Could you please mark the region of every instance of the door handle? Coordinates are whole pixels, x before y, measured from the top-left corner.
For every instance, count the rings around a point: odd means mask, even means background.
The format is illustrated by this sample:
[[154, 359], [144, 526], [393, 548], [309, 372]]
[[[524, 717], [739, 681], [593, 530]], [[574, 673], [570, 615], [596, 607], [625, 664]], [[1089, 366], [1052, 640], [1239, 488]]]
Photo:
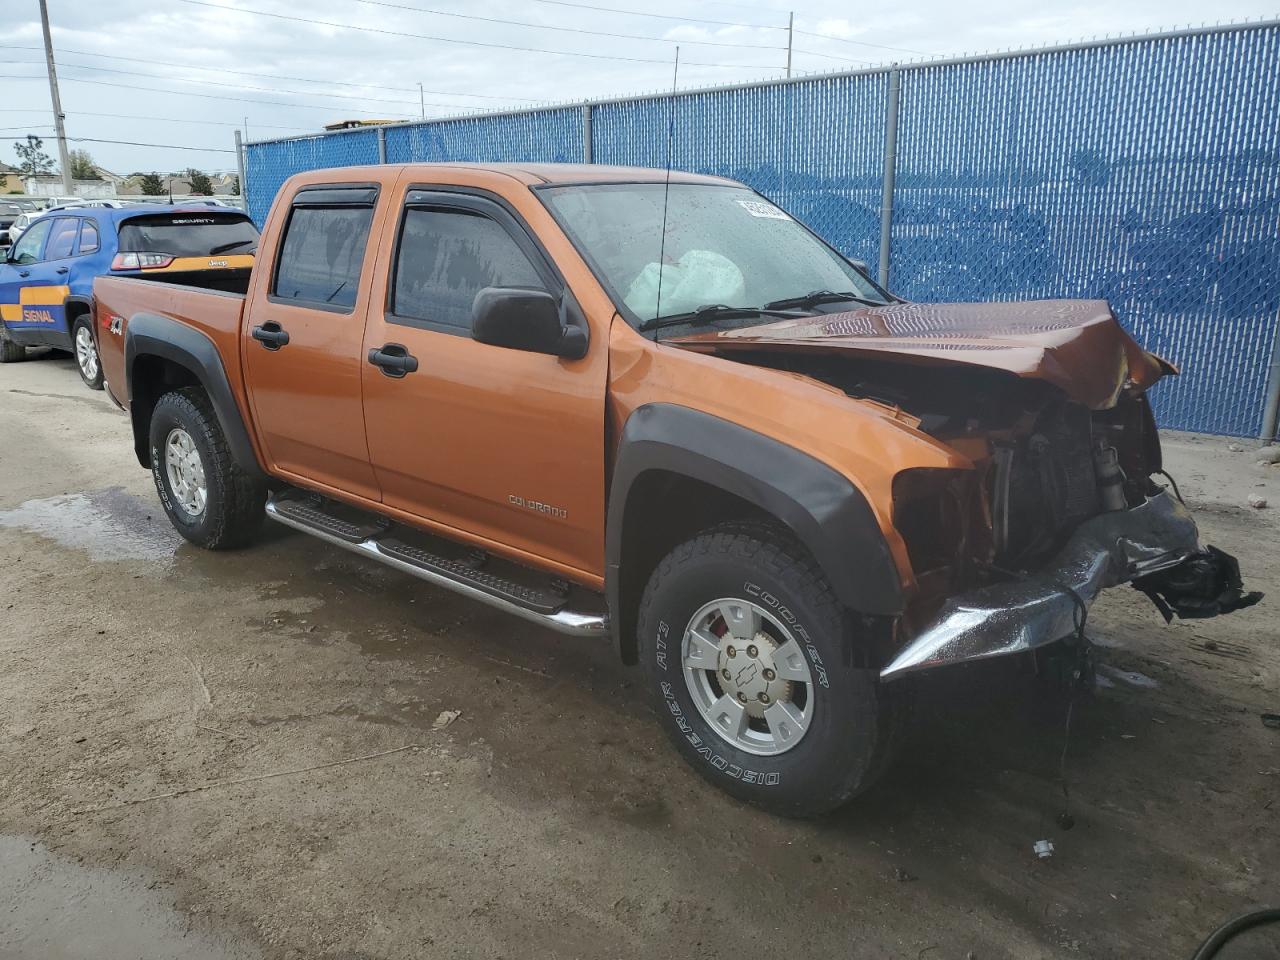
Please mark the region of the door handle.
[[64, 267], [57, 268], [56, 273], [60, 275], [64, 275], [69, 272], [69, 268], [64, 266]]
[[261, 325], [254, 326], [251, 333], [252, 338], [260, 342], [265, 349], [274, 351], [289, 343], [289, 335], [276, 321], [269, 321]]
[[380, 348], [370, 349], [368, 356], [368, 362], [379, 367], [386, 376], [397, 379], [402, 378], [408, 373], [415, 372], [418, 368], [418, 360], [408, 352], [407, 348], [400, 344], [389, 343]]
[[25, 278], [30, 275], [30, 270], [23, 270], [19, 272], [19, 276]]

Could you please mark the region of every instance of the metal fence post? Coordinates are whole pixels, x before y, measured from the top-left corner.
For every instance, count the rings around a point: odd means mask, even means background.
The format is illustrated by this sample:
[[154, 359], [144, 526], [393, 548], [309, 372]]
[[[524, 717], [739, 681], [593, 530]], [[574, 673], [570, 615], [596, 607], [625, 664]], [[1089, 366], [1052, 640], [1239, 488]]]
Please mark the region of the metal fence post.
[[893, 202], [896, 173], [896, 148], [898, 124], [901, 80], [900, 71], [895, 63], [889, 73], [886, 106], [880, 237], [880, 253], [878, 277], [881, 285], [887, 288], [889, 281]]
[[583, 106], [583, 154], [584, 162], [588, 164], [593, 163], [593, 136], [592, 131], [593, 105], [587, 101]]
[[245, 163], [244, 146], [241, 131], [237, 128], [234, 133], [234, 139], [237, 162], [240, 198], [244, 209], [248, 212], [248, 197], [245, 170]]
[[378, 143], [378, 164], [387, 164], [386, 137], [386, 131], [384, 127], [377, 127]]
[[1277, 440], [1277, 431], [1280, 426], [1280, 312], [1277, 312], [1273, 346], [1265, 396], [1263, 423], [1259, 439], [1266, 443], [1271, 443]]

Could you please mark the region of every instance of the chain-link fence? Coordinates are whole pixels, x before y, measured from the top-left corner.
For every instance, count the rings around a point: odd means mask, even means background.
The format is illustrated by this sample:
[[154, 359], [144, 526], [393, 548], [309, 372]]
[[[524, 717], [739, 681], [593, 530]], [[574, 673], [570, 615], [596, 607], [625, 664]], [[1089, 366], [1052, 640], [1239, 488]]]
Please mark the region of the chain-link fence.
[[245, 165], [249, 211], [261, 223], [280, 184], [296, 171], [361, 163], [443, 161], [589, 162], [665, 167], [670, 129], [673, 167], [740, 179], [794, 213], [846, 254], [886, 272], [893, 291], [915, 301], [1104, 297], [1141, 343], [1182, 367], [1183, 374], [1154, 391], [1158, 417], [1165, 427], [1244, 436], [1264, 427], [1269, 367], [1280, 355], [1280, 23], [1266, 23], [719, 89], [351, 131], [246, 145]]

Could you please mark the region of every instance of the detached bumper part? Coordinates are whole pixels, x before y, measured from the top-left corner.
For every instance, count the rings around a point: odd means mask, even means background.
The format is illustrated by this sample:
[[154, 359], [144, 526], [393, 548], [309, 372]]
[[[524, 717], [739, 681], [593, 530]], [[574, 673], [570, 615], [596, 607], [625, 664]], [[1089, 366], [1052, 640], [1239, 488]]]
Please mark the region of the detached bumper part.
[[1184, 505], [1165, 492], [1132, 509], [1100, 514], [1081, 524], [1066, 545], [1046, 567], [1024, 579], [992, 585], [948, 600], [932, 623], [916, 636], [881, 672], [881, 679], [893, 679], [912, 671], [1026, 651], [1061, 640], [1075, 632], [1079, 601], [1090, 606], [1103, 589], [1131, 581], [1150, 596], [1163, 596], [1162, 613], [1170, 608], [1184, 616], [1182, 608], [1200, 598], [1205, 617], [1255, 603], [1261, 594], [1242, 595], [1235, 559], [1212, 548], [1200, 549], [1196, 525]]

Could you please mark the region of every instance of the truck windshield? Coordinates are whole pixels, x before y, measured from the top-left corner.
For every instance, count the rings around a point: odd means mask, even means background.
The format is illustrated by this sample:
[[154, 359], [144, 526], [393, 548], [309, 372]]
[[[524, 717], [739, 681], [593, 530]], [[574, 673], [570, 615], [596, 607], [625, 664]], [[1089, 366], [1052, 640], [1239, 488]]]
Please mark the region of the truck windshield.
[[694, 316], [699, 307], [719, 305], [745, 309], [724, 316], [764, 323], [777, 317], [751, 315], [751, 309], [771, 306], [808, 310], [820, 303], [887, 303], [885, 295], [855, 267], [778, 207], [746, 188], [708, 184], [671, 183], [666, 203], [664, 242], [664, 182], [542, 187], [538, 192], [632, 326], [651, 328], [688, 315], [689, 323], [709, 322], [717, 313], [704, 311]]
[[257, 245], [259, 234], [253, 223], [244, 215], [222, 215], [199, 212], [176, 212], [131, 218], [120, 224], [119, 235], [119, 252], [165, 254], [175, 257], [200, 257], [224, 254], [244, 254], [253, 252]]

